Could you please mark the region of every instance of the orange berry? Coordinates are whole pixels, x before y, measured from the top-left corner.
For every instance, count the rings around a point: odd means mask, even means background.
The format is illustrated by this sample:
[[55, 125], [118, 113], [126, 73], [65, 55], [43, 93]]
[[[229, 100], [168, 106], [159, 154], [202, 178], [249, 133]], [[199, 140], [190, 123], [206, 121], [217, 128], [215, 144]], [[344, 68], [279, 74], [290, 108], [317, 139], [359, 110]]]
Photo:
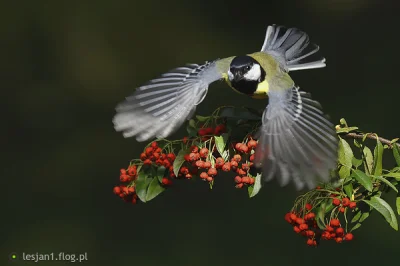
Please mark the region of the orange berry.
[[231, 167], [230, 163], [228, 162], [227, 162], [222, 166], [222, 170], [226, 172], [230, 171]]
[[242, 164], [241, 168], [245, 171], [249, 170], [249, 165], [244, 163], [245, 164]]
[[239, 162], [240, 162], [242, 158], [241, 159], [241, 155], [237, 154], [235, 154], [233, 158], [234, 161]]
[[253, 154], [249, 157], [249, 161], [252, 162], [254, 161], [255, 157], [255, 155]]
[[201, 168], [205, 167], [204, 166], [204, 162], [199, 160], [195, 162], [196, 167]]
[[296, 221], [296, 223], [300, 225], [300, 224], [304, 224], [305, 222], [305, 220], [301, 218], [297, 218]]
[[211, 176], [215, 176], [217, 173], [217, 169], [215, 168], [210, 168], [208, 171], [208, 175]]
[[255, 180], [254, 178], [250, 177], [249, 183], [250, 185], [254, 184]]
[[243, 183], [239, 183], [238, 185], [237, 183], [235, 187], [238, 188], [242, 188], [244, 184]]
[[296, 221], [297, 217], [293, 212], [292, 214], [291, 212], [290, 217], [292, 221]]
[[120, 174], [121, 174], [125, 175], [126, 174], [126, 170], [124, 169], [120, 169]]
[[336, 243], [342, 243], [343, 239], [342, 237], [336, 237], [335, 239]]
[[186, 180], [187, 179], [191, 179], [192, 178], [192, 174], [189, 173], [185, 175]]
[[240, 151], [242, 143], [236, 143], [235, 145], [235, 149], [239, 151]]
[[128, 188], [128, 193], [130, 194], [134, 192], [135, 192], [135, 188], [131, 186], [131, 187]]
[[248, 141], [247, 145], [249, 149], [253, 149], [256, 148], [257, 144], [257, 141], [253, 140], [249, 140], [251, 141]]
[[250, 177], [246, 176], [245, 176], [243, 177], [242, 178], [242, 183], [249, 184], [250, 182]]
[[207, 169], [211, 168], [211, 163], [209, 161], [205, 161], [207, 162], [204, 162], [204, 168]]
[[206, 180], [209, 182], [213, 181], [213, 177], [209, 176], [208, 176]]
[[202, 179], [206, 179], [208, 176], [209, 175], [205, 172], [203, 172], [200, 174], [200, 178]]
[[300, 233], [301, 231], [299, 227], [298, 226], [294, 226], [294, 228], [293, 228], [296, 233]]
[[215, 162], [216, 168], [222, 168], [222, 167], [224, 164], [224, 159], [221, 157], [217, 157]]
[[238, 183], [242, 183], [242, 178], [240, 176], [236, 176], [234, 179], [235, 182]]
[[243, 170], [238, 168], [236, 171], [237, 174], [241, 176], [243, 176], [247, 174], [247, 172]]
[[206, 148], [202, 148], [199, 153], [201, 158], [206, 158], [208, 156], [209, 150]]
[[352, 201], [349, 203], [349, 208], [353, 209], [356, 208], [356, 204], [357, 206], [356, 202]]
[[339, 210], [341, 213], [344, 213], [346, 208], [344, 207], [340, 207]]
[[242, 151], [244, 153], [248, 153], [249, 149], [247, 145], [243, 144], [240, 146], [240, 151]]
[[236, 170], [237, 166], [238, 166], [238, 162], [237, 162], [233, 160], [232, 159], [230, 163], [232, 170]]

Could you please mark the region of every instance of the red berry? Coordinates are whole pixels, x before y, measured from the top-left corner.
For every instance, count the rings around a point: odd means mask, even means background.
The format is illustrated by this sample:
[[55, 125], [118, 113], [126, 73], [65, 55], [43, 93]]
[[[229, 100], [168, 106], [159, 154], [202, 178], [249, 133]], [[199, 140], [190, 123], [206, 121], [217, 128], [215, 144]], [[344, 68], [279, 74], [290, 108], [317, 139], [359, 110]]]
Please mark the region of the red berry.
[[234, 179], [235, 182], [238, 183], [242, 183], [242, 178], [240, 176], [236, 176]]
[[145, 153], [148, 157], [149, 156], [153, 154], [153, 148], [152, 147], [148, 147], [145, 149]]
[[241, 168], [245, 171], [249, 170], [249, 165], [244, 163], [241, 165]]
[[140, 155], [140, 159], [143, 161], [147, 159], [147, 155], [145, 153], [141, 153]]
[[222, 133], [226, 132], [226, 126], [223, 124], [219, 124], [221, 125], [216, 126], [214, 133], [216, 136], [220, 136]]
[[236, 143], [235, 145], [235, 149], [239, 151], [240, 151], [242, 143]]
[[314, 240], [312, 239], [307, 239], [307, 245], [310, 246], [314, 246]]
[[186, 180], [187, 179], [191, 179], [192, 178], [192, 174], [189, 173], [185, 175]]
[[115, 186], [113, 189], [113, 193], [117, 195], [121, 194], [121, 188], [119, 186]]
[[296, 223], [300, 225], [300, 224], [304, 224], [305, 223], [304, 219], [300, 218], [297, 218], [296, 221]]
[[339, 236], [343, 236], [344, 234], [344, 229], [341, 227], [340, 227], [336, 229], [336, 235]]
[[317, 186], [316, 189], [318, 190], [322, 189], [321, 186]]
[[130, 178], [128, 175], [122, 174], [120, 176], [120, 181], [123, 182], [127, 182]]
[[340, 199], [336, 198], [334, 198], [332, 202], [333, 205], [338, 206], [339, 206], [341, 202]]
[[341, 213], [344, 213], [346, 208], [344, 207], [340, 207], [339, 210]]
[[170, 154], [166, 154], [168, 155], [166, 156], [169, 161], [172, 162], [174, 161], [176, 157], [173, 153], [168, 153]]
[[193, 153], [193, 152], [189, 154], [189, 158], [191, 162], [192, 160], [192, 162], [198, 160], [200, 157], [198, 153]]
[[206, 179], [208, 176], [209, 175], [205, 172], [203, 172], [200, 174], [200, 178], [202, 179]]
[[130, 194], [135, 192], [135, 188], [131, 186], [131, 187], [128, 188], [128, 193]]
[[303, 223], [299, 225], [300, 230], [303, 230], [301, 231], [306, 230], [308, 229], [308, 225], [304, 223]]
[[330, 224], [332, 227], [336, 227], [340, 226], [340, 222], [339, 219], [331, 219]]
[[210, 135], [213, 134], [214, 130], [212, 127], [208, 127], [206, 128], [205, 129], [206, 135]]
[[313, 237], [315, 235], [314, 231], [310, 230], [307, 230], [306, 233], [307, 237]]
[[185, 154], [184, 156], [184, 160], [188, 162], [190, 162], [190, 158], [189, 154]]
[[327, 240], [331, 239], [330, 234], [328, 231], [324, 231], [321, 236], [323, 239]]
[[298, 226], [294, 226], [294, 230], [296, 233], [300, 233], [301, 231], [299, 227]]
[[292, 221], [296, 221], [297, 217], [293, 212], [292, 214], [291, 212], [290, 217]]
[[135, 165], [131, 166], [128, 168], [128, 174], [131, 176], [136, 176], [137, 174], [137, 169]]
[[231, 166], [229, 162], [227, 162], [222, 166], [222, 170], [226, 172], [230, 171]]
[[190, 147], [191, 154], [192, 153], [197, 153], [199, 149], [198, 148], [196, 145], [194, 145]]
[[201, 158], [206, 158], [208, 156], [209, 150], [206, 148], [202, 148], [199, 153]]
[[189, 173], [189, 171], [187, 167], [183, 166], [182, 168], [181, 166], [180, 173], [185, 175]]
[[164, 185], [168, 185], [169, 183], [169, 179], [165, 177], [163, 177], [162, 180], [162, 184]]
[[353, 209], [356, 208], [356, 204], [357, 206], [356, 202], [352, 201], [349, 203], [349, 208]]
[[143, 164], [146, 165], [151, 165], [152, 163], [153, 162], [149, 159], [145, 159], [147, 160], [144, 160]]
[[233, 160], [231, 160], [230, 164], [232, 168], [232, 170], [236, 170], [237, 166], [238, 166], [238, 162], [237, 162]]
[[342, 201], [342, 205], [345, 207], [349, 206], [350, 200], [350, 199], [346, 197], [347, 198], [343, 198]]
[[354, 237], [352, 233], [348, 233], [344, 236], [344, 240], [349, 241], [353, 240]]
[[292, 223], [292, 221], [290, 217], [291, 213], [286, 213], [284, 217], [284, 218], [288, 223]]
[[[186, 144], [188, 140], [188, 138], [186, 135], [182, 140], [183, 143]], [[199, 135], [200, 135], [200, 134], [199, 133]]]
[[217, 173], [217, 169], [215, 168], [210, 168], [208, 171], [208, 175], [211, 176], [215, 176]]
[[155, 141], [151, 143], [151, 147], [155, 149], [159, 146], [158, 145], [156, 141]]
[[126, 174], [126, 170], [124, 169], [120, 169], [120, 174], [124, 174], [122, 175]]
[[171, 163], [168, 159], [164, 159], [166, 160], [162, 161], [162, 165], [166, 168], [167, 168], [171, 167]]
[[254, 178], [250, 177], [249, 183], [250, 185], [254, 184], [255, 180]]
[[213, 177], [209, 176], [208, 176], [206, 180], [209, 182], [213, 181]]
[[234, 161], [239, 162], [241, 161], [241, 155], [237, 154], [235, 154], [233, 158]]
[[312, 209], [312, 205], [308, 203], [305, 205], [305, 207], [307, 210], [311, 210]]
[[328, 225], [327, 225], [325, 230], [328, 232], [330, 232], [330, 233], [334, 231], [334, 228]]
[[203, 136], [207, 135], [207, 131], [203, 128], [202, 128], [198, 130], [198, 134], [199, 136]]

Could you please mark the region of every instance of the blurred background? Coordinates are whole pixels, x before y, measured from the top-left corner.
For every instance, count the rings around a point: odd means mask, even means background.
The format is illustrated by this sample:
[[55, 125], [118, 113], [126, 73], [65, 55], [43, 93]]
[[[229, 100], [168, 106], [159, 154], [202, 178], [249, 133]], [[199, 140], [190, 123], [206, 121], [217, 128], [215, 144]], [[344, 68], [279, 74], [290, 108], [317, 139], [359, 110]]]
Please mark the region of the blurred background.
[[[302, 89], [312, 93], [336, 124], [341, 117], [365, 131], [373, 131], [389, 139], [400, 136], [398, 106], [400, 93], [397, 69], [399, 60], [398, 49], [400, 42], [395, 26], [399, 22], [397, 10], [390, 1], [373, 0], [207, 1], [21, 1], [3, 1], [0, 5], [0, 75], [2, 128], [0, 132], [1, 176], [0, 265], [8, 265], [10, 252], [27, 253], [88, 253], [87, 265], [194, 265], [307, 265], [321, 263], [325, 265], [349, 264], [368, 265], [388, 263], [398, 259], [398, 244], [400, 234], [390, 228], [379, 214], [374, 213], [356, 233], [354, 241], [340, 245], [328, 242], [315, 249], [307, 247], [304, 239], [294, 234], [283, 218], [298, 194], [292, 186], [281, 188], [274, 182], [266, 184], [256, 198], [248, 199], [245, 190], [236, 190], [230, 180], [218, 180], [212, 192], [201, 182], [178, 182], [150, 203], [133, 205], [124, 202], [112, 193], [113, 186], [118, 184], [119, 169], [126, 167], [130, 159], [138, 157], [144, 146], [133, 139], [125, 139], [113, 129], [112, 121], [115, 106], [144, 82], [172, 68], [188, 63], [201, 63], [207, 60], [248, 53], [260, 50], [267, 25], [278, 24], [297, 27], [307, 32], [320, 47], [327, 60], [328, 68], [293, 73], [292, 77]], [[198, 109], [198, 114], [206, 115], [220, 105], [229, 104], [251, 105], [261, 109], [267, 102], [248, 99], [234, 93], [222, 83], [212, 85], [207, 98]], [[67, 265], [69, 262], [41, 262], [40, 265]], [[181, 138], [185, 131], [179, 131], [173, 137]], [[20, 260], [13, 265], [28, 264]]]

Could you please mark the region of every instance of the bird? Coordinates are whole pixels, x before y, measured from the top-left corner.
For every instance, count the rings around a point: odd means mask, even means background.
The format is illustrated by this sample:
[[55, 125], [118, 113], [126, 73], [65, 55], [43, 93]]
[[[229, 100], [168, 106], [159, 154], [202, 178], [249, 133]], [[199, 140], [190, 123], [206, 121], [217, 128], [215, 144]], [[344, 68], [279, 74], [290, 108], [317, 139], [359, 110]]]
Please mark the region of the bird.
[[121, 132], [125, 138], [134, 137], [140, 142], [156, 138], [167, 138], [195, 114], [196, 108], [205, 98], [210, 84], [219, 80], [225, 81], [229, 87], [242, 95], [257, 99], [267, 99], [268, 103], [263, 111], [260, 128], [257, 133], [258, 143], [255, 153], [254, 165], [261, 169], [263, 179], [267, 182], [275, 178], [282, 187], [292, 182], [298, 190], [315, 188], [319, 182], [327, 182], [331, 180], [330, 171], [336, 167], [338, 141], [334, 127], [318, 102], [312, 99], [310, 94], [301, 90], [288, 74], [292, 71], [321, 68], [326, 67], [326, 59], [319, 54], [319, 46], [311, 42], [308, 35], [303, 31], [293, 27], [287, 27], [274, 24], [268, 26], [261, 51], [209, 61], [202, 64], [187, 64], [173, 69], [165, 73], [137, 88], [133, 94], [117, 105], [113, 122], [115, 130]]

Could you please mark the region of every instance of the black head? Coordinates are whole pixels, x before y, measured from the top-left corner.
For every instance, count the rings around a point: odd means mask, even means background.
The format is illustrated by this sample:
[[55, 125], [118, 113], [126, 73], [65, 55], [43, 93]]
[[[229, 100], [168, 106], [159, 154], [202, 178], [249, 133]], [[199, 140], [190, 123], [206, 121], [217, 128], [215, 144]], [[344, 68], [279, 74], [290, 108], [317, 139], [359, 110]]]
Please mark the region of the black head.
[[249, 95], [253, 95], [256, 90], [259, 83], [264, 81], [266, 73], [259, 63], [253, 58], [249, 56], [245, 55], [246, 56], [238, 56], [233, 59], [230, 65], [230, 68], [228, 72], [228, 77], [231, 84], [235, 89], [242, 93]]

